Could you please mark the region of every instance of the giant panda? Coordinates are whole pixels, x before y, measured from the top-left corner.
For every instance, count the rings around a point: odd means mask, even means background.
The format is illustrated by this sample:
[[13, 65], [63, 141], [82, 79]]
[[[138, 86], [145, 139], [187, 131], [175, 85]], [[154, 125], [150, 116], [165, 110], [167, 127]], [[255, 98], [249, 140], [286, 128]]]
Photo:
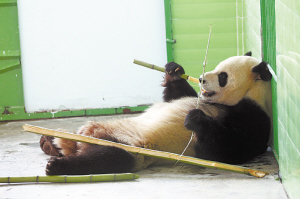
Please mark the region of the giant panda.
[[[187, 145], [193, 131], [194, 135], [193, 140], [183, 155], [232, 164], [240, 164], [248, 161], [266, 151], [271, 127], [271, 117], [272, 113], [271, 102], [271, 88], [270, 81], [272, 77], [265, 61], [261, 62], [251, 56], [251, 51], [245, 55], [231, 57], [219, 63], [213, 71], [205, 73], [199, 80], [204, 84], [197, 110], [197, 94], [187, 81], [179, 77], [185, 70], [178, 64], [174, 62], [167, 63], [165, 67], [166, 71], [163, 85], [165, 89], [163, 94], [164, 102], [154, 104], [139, 116], [116, 120], [95, 122], [91, 121], [79, 128], [78, 134], [99, 138], [134, 146], [181, 154]], [[93, 145], [64, 139], [42, 136], [40, 142], [44, 152], [55, 156], [51, 157], [46, 167], [46, 175], [53, 175], [100, 174], [111, 173], [134, 172], [152, 165], [164, 163], [165, 160], [139, 154], [133, 154], [117, 147]]]

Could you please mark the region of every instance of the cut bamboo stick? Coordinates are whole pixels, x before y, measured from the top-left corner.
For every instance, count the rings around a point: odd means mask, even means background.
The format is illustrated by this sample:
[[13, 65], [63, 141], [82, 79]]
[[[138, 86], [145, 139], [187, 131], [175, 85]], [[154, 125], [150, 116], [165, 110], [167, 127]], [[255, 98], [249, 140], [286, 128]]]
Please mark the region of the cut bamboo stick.
[[83, 142], [93, 144], [108, 146], [113, 146], [118, 147], [130, 152], [135, 153], [166, 159], [171, 160], [178, 160], [181, 162], [205, 167], [221, 169], [254, 176], [255, 177], [261, 178], [268, 174], [268, 173], [239, 166], [227, 164], [211, 161], [201, 159], [185, 156], [181, 156], [178, 154], [167, 152], [159, 151], [143, 148], [136, 147], [104, 140], [86, 136], [68, 133], [53, 130], [26, 124], [23, 125], [23, 129], [30, 132], [44, 135], [51, 136]]
[[[165, 69], [162, 67], [156, 66], [156, 65], [145, 62], [138, 60], [134, 59], [134, 62], [133, 63], [152, 69], [163, 72], [165, 72]], [[182, 78], [193, 82], [198, 84], [199, 83], [199, 79], [195, 78], [185, 74], [182, 74], [181, 77]]]
[[136, 174], [130, 173], [122, 173], [118, 174], [110, 174], [90, 175], [71, 175], [65, 176], [67, 175], [51, 176], [35, 176], [15, 177], [0, 177], [0, 183], [19, 183], [38, 182], [45, 182], [64, 183], [68, 183], [89, 182], [100, 182], [117, 181], [134, 180], [139, 178], [140, 177]]

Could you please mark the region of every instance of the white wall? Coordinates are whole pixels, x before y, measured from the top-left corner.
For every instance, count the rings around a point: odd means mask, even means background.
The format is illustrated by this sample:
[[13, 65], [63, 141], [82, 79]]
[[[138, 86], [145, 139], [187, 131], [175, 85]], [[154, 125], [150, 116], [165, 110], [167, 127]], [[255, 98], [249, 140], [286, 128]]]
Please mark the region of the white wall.
[[153, 103], [162, 100], [162, 89], [160, 85], [162, 81], [163, 73], [155, 71], [133, 64], [133, 59], [138, 59], [162, 66], [167, 62], [165, 34], [164, 2], [160, 0], [111, 0], [107, 1], [91, 0], [80, 1], [76, 0], [18, 0], [19, 22], [21, 45], [25, 107], [27, 112], [68, 109], [85, 109], [130, 106]]

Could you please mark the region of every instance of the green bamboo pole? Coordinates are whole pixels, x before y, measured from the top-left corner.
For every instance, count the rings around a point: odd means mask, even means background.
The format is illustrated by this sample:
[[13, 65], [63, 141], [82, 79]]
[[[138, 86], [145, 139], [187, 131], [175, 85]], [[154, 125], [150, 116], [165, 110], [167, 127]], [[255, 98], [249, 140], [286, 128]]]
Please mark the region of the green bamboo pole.
[[[165, 69], [162, 67], [152, 64], [138, 60], [134, 59], [134, 62], [133, 63], [152, 69], [163, 72], [165, 72]], [[193, 82], [198, 84], [199, 83], [199, 79], [195, 78], [185, 74], [182, 74], [181, 77], [182, 78]]]
[[45, 176], [37, 176], [17, 177], [0, 177], [0, 183], [19, 183], [38, 182], [45, 182], [64, 183], [68, 183], [89, 182], [100, 182], [117, 181], [134, 180], [139, 178], [140, 177], [136, 174], [130, 173], [122, 173], [118, 174], [110, 174], [90, 175], [73, 175]]
[[195, 165], [212, 168], [214, 168], [231, 171], [244, 174], [251, 175], [255, 177], [261, 178], [268, 174], [268, 173], [261, 171], [254, 170], [247, 168], [239, 166], [232, 165], [211, 161], [190, 157], [186, 156], [182, 156], [174, 153], [159, 151], [143, 148], [136, 147], [104, 140], [91, 137], [74, 134], [57, 131], [40, 127], [24, 124], [23, 129], [30, 132], [44, 135], [51, 136], [83, 142], [93, 144], [108, 146], [113, 146], [121, 148], [130, 152], [135, 153], [166, 159], [170, 160], [174, 160]]

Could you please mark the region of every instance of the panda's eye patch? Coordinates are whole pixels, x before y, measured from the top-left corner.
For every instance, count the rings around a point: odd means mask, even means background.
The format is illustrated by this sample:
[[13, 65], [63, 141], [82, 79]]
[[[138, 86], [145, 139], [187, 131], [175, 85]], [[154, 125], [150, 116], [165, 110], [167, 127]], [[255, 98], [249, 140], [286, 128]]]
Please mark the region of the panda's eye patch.
[[219, 83], [220, 87], [224, 87], [227, 83], [228, 76], [226, 72], [222, 72], [218, 75]]

